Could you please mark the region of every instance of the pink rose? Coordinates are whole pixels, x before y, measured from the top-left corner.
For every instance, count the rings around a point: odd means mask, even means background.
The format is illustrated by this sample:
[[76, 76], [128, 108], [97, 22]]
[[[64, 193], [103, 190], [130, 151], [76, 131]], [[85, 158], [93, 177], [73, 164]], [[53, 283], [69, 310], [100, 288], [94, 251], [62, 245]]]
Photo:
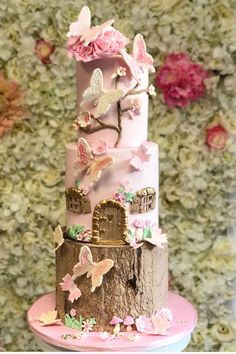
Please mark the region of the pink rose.
[[134, 219], [133, 225], [134, 227], [139, 228], [144, 228], [145, 226], [145, 224], [143, 220], [137, 219], [135, 221]]
[[189, 57], [184, 53], [174, 53], [168, 55], [164, 64], [160, 69], [156, 77], [156, 85], [164, 94], [164, 99], [166, 103], [169, 107], [173, 107], [178, 106], [182, 107], [187, 106], [190, 102], [195, 101], [204, 95], [206, 87], [205, 88], [204, 80], [208, 75], [207, 71], [202, 66], [191, 61]]
[[73, 317], [77, 316], [76, 315], [76, 309], [72, 308], [70, 311], [70, 315]]
[[207, 128], [206, 133], [207, 131], [206, 141], [207, 145], [211, 148], [220, 150], [224, 149], [225, 146], [228, 138], [228, 133], [224, 127], [219, 124], [210, 128]]
[[94, 46], [96, 54], [100, 57], [105, 57], [115, 55], [117, 55], [121, 49], [124, 49], [125, 47], [129, 42], [129, 40], [118, 31], [116, 30], [112, 27], [111, 27], [103, 33], [100, 33], [94, 42]]
[[113, 198], [117, 201], [118, 201], [122, 203], [126, 201], [126, 199], [124, 195], [121, 193], [117, 192], [113, 194]]
[[165, 319], [169, 321], [170, 323], [173, 319], [173, 315], [171, 310], [167, 308], [162, 307], [164, 308], [162, 308], [155, 314], [161, 317], [163, 319]]
[[152, 325], [151, 320], [147, 317], [143, 315], [140, 315], [135, 321], [135, 326], [136, 324], [137, 331], [145, 333], [150, 332], [152, 329]]

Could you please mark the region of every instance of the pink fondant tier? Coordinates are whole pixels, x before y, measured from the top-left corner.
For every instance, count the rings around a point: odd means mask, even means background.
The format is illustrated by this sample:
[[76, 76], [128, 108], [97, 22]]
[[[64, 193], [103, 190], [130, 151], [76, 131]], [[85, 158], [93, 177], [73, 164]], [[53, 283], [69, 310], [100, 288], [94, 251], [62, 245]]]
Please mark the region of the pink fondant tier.
[[[123, 203], [126, 208], [128, 219], [128, 226], [129, 228], [136, 219], [142, 220], [143, 222], [150, 221], [151, 224], [158, 223], [158, 187], [159, 183], [158, 168], [158, 145], [149, 141], [147, 145], [150, 153], [150, 160], [143, 163], [143, 171], [136, 171], [130, 164], [130, 160], [138, 148], [116, 148], [108, 150], [108, 155], [111, 155], [115, 159], [114, 163], [101, 172], [102, 174], [99, 181], [95, 182], [92, 187], [89, 187], [90, 183], [89, 176], [85, 174], [81, 180], [81, 184], [89, 190], [88, 197], [91, 203], [91, 213], [79, 214], [66, 210], [66, 227], [77, 224], [81, 224], [92, 231], [92, 213], [97, 204], [103, 200], [112, 198], [121, 186], [121, 182], [129, 181], [129, 190], [135, 193], [147, 187], [154, 189], [156, 193], [156, 200], [154, 209], [141, 213], [130, 213], [131, 206], [130, 203]], [[75, 179], [73, 164], [77, 157], [77, 143], [71, 143], [66, 145], [66, 177], [65, 175], [66, 189], [75, 186]]]
[[[130, 71], [121, 56], [114, 57], [103, 59], [99, 59], [89, 62], [76, 62], [77, 72], [77, 104], [78, 114], [81, 110], [80, 104], [83, 100], [82, 96], [84, 92], [90, 85], [90, 79], [94, 70], [98, 68], [102, 70], [103, 76], [103, 86], [104, 90], [108, 91], [115, 88], [115, 79], [111, 78], [120, 66], [126, 68], [126, 76], [120, 78], [117, 87], [125, 92], [125, 93], [136, 86], [136, 82], [131, 77]], [[131, 119], [129, 113], [124, 113], [121, 120], [122, 132], [121, 138], [117, 147], [134, 147], [139, 146], [142, 141], [147, 139], [148, 105], [148, 97], [147, 93], [142, 93], [137, 95], [129, 96], [121, 101], [122, 107], [126, 109], [129, 104], [131, 98], [139, 98], [140, 102], [140, 113], [133, 119]], [[104, 129], [91, 134], [84, 133], [82, 130], [79, 130], [79, 137], [84, 137], [90, 144], [97, 141], [101, 138], [105, 139], [110, 147], [114, 147], [117, 139], [117, 132], [111, 129]], [[118, 114], [117, 107], [117, 103], [112, 103], [108, 112], [100, 117], [103, 122], [109, 124], [117, 125], [117, 118]], [[148, 72], [144, 71], [142, 75], [140, 84], [136, 88], [136, 90], [146, 89], [148, 85]], [[93, 108], [92, 105], [87, 107], [90, 112], [93, 113]]]

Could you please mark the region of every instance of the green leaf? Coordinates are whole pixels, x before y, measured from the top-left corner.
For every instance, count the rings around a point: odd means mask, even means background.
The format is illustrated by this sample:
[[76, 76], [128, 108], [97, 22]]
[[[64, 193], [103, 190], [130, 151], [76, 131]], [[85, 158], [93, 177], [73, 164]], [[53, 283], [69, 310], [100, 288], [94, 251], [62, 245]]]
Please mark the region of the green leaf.
[[65, 327], [66, 326], [72, 328], [81, 330], [82, 332], [82, 328], [83, 318], [80, 314], [80, 316], [79, 320], [78, 320], [73, 317], [72, 317], [68, 314], [66, 314], [64, 318]]

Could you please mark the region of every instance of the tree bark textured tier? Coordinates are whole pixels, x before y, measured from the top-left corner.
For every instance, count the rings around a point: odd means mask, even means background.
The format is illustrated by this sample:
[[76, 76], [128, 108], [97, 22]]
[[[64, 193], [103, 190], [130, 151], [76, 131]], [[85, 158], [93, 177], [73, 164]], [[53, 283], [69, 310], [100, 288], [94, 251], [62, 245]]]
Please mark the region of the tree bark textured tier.
[[91, 250], [94, 263], [109, 258], [114, 261], [114, 266], [108, 273], [104, 275], [102, 285], [91, 292], [91, 280], [84, 275], [75, 280], [82, 293], [81, 297], [72, 303], [68, 300], [69, 292], [61, 290], [60, 284], [64, 276], [68, 273], [72, 275], [74, 266], [79, 260], [80, 249], [85, 243], [78, 242], [70, 240], [65, 240], [64, 244], [56, 251], [56, 304], [59, 316], [63, 320], [65, 315], [73, 308], [77, 310], [76, 319], [81, 315], [86, 319], [92, 316], [96, 318], [96, 324], [93, 328], [94, 331], [111, 331], [114, 327], [108, 324], [114, 315], [123, 319], [129, 315], [136, 319], [140, 315], [150, 316], [162, 307], [167, 305], [168, 281], [168, 257], [167, 246], [162, 249], [151, 245], [146, 242], [139, 249], [134, 249], [128, 245], [106, 245], [86, 244]]

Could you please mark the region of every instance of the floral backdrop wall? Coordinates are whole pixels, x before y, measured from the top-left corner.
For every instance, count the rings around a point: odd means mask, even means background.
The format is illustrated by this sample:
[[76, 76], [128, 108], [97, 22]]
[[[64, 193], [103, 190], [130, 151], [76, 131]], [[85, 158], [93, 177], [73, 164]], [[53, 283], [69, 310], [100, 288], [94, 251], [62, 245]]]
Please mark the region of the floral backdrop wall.
[[[236, 132], [236, 5], [234, 0], [145, 0], [139, 1], [87, 0], [96, 24], [114, 17], [116, 28], [130, 38], [139, 32], [144, 35], [149, 52], [154, 56], [157, 72], [164, 66], [170, 53], [184, 53], [207, 72], [207, 78], [204, 73], [204, 88], [197, 97], [185, 93], [178, 88], [173, 92], [153, 75], [152, 79], [157, 87], [157, 96], [150, 99], [149, 138], [159, 144], [161, 177], [160, 194], [160, 223], [169, 236], [170, 286], [191, 301], [199, 312], [199, 321], [188, 349], [198, 351], [236, 351], [235, 326], [231, 313], [230, 302], [233, 296], [232, 282], [236, 268], [235, 255], [228, 236], [235, 212], [229, 197], [236, 184], [235, 176], [236, 158], [234, 140]], [[75, 138], [75, 132], [71, 127], [76, 114], [75, 79], [75, 62], [67, 57], [65, 35], [71, 22], [75, 20], [85, 2], [80, 0], [2, 0], [0, 4], [0, 70], [0, 153], [1, 171], [0, 188], [1, 198], [0, 229], [0, 308], [0, 348], [10, 351], [37, 350], [36, 344], [27, 327], [26, 310], [39, 295], [54, 289], [55, 276], [52, 231], [59, 221], [63, 226], [65, 209], [64, 190], [64, 165], [65, 143]]]

